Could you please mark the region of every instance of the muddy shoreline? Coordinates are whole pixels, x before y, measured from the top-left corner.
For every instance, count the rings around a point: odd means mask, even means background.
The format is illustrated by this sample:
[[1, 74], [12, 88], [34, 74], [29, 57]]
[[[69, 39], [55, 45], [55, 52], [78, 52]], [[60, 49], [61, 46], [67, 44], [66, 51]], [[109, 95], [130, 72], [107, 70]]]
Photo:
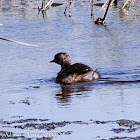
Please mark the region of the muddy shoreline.
[[[97, 125], [114, 124], [118, 126], [116, 127], [114, 127], [109, 130], [114, 132], [114, 137], [108, 139], [111, 140], [139, 140], [140, 138], [140, 136], [136, 137], [130, 137], [124, 136], [126, 137], [121, 137], [115, 136], [116, 134], [125, 132], [128, 133], [132, 133], [137, 131], [140, 130], [140, 122], [139, 122], [132, 120], [128, 120], [122, 119], [114, 121], [106, 121], [92, 120], [92, 119], [88, 121], [68, 121], [54, 122], [49, 119], [42, 119], [30, 118], [28, 119], [21, 119], [13, 121], [6, 121], [2, 119], [1, 118], [0, 123], [4, 129], [5, 128], [7, 127], [10, 128], [26, 130], [35, 130], [35, 131], [36, 133], [30, 133], [30, 132], [26, 134], [24, 133], [16, 133], [8, 131], [0, 131], [0, 139], [18, 139], [27, 140], [31, 140], [32, 138], [38, 140], [50, 140], [54, 138], [55, 137], [62, 135], [70, 135], [74, 132], [70, 130], [68, 131], [52, 132], [52, 130], [57, 130], [60, 126], [61, 128], [63, 127], [71, 125], [80, 125], [81, 128], [84, 125]], [[36, 130], [38, 130], [38, 132], [41, 130], [45, 130], [45, 133], [41, 133], [37, 133]], [[96, 136], [99, 138], [97, 139], [103, 140], [100, 136]]]

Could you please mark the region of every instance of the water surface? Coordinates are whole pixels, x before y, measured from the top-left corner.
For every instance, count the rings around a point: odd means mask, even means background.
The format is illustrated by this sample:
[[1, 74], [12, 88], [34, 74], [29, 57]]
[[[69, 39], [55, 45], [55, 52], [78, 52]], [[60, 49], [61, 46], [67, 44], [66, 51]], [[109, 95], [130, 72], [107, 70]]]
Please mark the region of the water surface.
[[[63, 13], [66, 5], [64, 5], [48, 9], [44, 15], [40, 12], [38, 15], [37, 5], [36, 1], [24, 0], [20, 1], [0, 0], [0, 24], [4, 24], [0, 28], [0, 35], [3, 37], [12, 39], [28, 43], [37, 44], [37, 47], [28, 46], [24, 46], [17, 44], [0, 40], [0, 46], [1, 50], [0, 55], [0, 100], [0, 127], [1, 131], [7, 131], [17, 133], [24, 133], [26, 138], [30, 137], [33, 139], [37, 139], [28, 133], [54, 133], [58, 134], [60, 132], [73, 131], [69, 134], [55, 135], [57, 136], [53, 138], [59, 140], [68, 139], [108, 139], [116, 136], [121, 137], [135, 137], [140, 136], [140, 130], [138, 129], [134, 132], [129, 132], [124, 131], [120, 133], [116, 133], [111, 129], [120, 127], [116, 123], [96, 124], [78, 124], [74, 123], [48, 131], [45, 129], [21, 129], [13, 127], [19, 123], [5, 124], [2, 121], [12, 121], [24, 119], [24, 120], [32, 118], [39, 119], [50, 119], [46, 122], [80, 121], [83, 121], [88, 123], [92, 120], [99, 121], [114, 121], [122, 119], [131, 120], [140, 122], [140, 91], [140, 62], [139, 64], [140, 56], [140, 39], [139, 41], [140, 35], [140, 5], [139, 1], [136, 2], [129, 12], [120, 10], [121, 9], [114, 6], [110, 8], [106, 20], [106, 26], [99, 26], [94, 24], [95, 19], [103, 16], [105, 10], [100, 7], [95, 7], [94, 17], [91, 19], [90, 12], [90, 5], [88, 1], [73, 2], [72, 9], [72, 17], [64, 16]], [[59, 52], [67, 52], [71, 57], [72, 63], [81, 62], [86, 64], [99, 71], [102, 77], [97, 82], [80, 83], [72, 85], [61, 85], [55, 83], [55, 78], [60, 69], [58, 65], [49, 63], [49, 61], [53, 59], [54, 55]], [[58, 1], [62, 2], [66, 1]]]

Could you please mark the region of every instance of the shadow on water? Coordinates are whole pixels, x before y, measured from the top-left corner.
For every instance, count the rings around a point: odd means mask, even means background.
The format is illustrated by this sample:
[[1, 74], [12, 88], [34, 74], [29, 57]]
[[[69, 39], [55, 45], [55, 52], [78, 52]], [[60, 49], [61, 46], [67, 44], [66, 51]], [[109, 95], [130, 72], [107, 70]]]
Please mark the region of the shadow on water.
[[140, 69], [136, 69], [134, 70], [130, 70], [124, 71], [124, 70], [122, 71], [106, 72], [102, 75], [104, 76], [99, 79], [99, 80], [101, 84], [106, 85], [117, 85], [115, 84], [122, 85], [126, 85], [128, 86], [132, 84], [136, 84], [140, 83], [140, 77], [139, 72], [140, 74]]

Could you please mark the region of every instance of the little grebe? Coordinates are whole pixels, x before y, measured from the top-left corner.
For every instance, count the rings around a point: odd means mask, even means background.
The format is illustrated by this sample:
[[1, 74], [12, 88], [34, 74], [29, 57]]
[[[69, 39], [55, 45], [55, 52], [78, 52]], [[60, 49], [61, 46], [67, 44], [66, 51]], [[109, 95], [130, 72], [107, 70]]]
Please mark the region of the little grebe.
[[60, 65], [61, 65], [61, 69], [56, 78], [56, 81], [57, 83], [70, 84], [77, 82], [82, 82], [96, 80], [99, 78], [100, 78], [100, 76], [99, 72], [93, 70], [93, 69], [86, 65], [80, 63], [76, 63], [72, 65], [71, 66], [71, 61], [70, 56], [66, 53], [61, 53], [63, 52], [56, 54], [54, 58], [54, 60], [50, 61], [51, 63], [54, 62]]

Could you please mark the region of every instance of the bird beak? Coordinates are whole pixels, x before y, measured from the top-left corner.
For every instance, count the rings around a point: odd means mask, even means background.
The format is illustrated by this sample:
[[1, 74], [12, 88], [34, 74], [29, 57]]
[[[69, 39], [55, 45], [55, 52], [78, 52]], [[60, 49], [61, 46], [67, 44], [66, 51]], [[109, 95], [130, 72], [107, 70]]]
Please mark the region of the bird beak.
[[56, 62], [54, 61], [56, 60], [52, 60], [52, 61], [49, 62], [51, 63]]

